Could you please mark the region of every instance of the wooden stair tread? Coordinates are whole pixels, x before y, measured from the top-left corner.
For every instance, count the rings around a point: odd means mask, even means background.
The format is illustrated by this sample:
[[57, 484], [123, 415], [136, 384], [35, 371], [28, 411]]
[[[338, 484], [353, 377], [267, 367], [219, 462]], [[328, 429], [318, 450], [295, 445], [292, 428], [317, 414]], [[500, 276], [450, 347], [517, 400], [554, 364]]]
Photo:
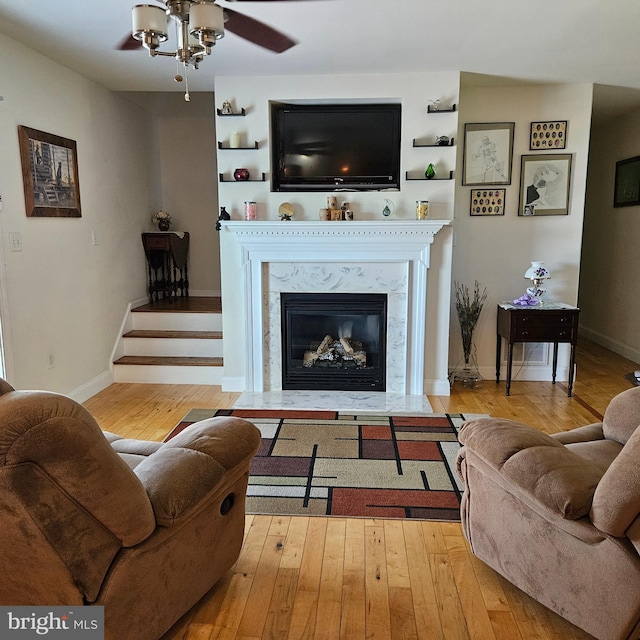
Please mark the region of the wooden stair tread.
[[133, 330], [124, 334], [124, 338], [159, 338], [194, 339], [222, 339], [222, 331], [192, 331], [170, 330]]
[[131, 309], [132, 313], [141, 312], [180, 313], [221, 313], [222, 310], [220, 297], [190, 296], [192, 297], [181, 297], [168, 301], [163, 299]]
[[187, 357], [181, 356], [177, 357], [173, 356], [131, 356], [123, 356], [114, 362], [115, 365], [144, 365], [167, 366], [202, 366], [219, 367], [223, 366], [223, 357]]

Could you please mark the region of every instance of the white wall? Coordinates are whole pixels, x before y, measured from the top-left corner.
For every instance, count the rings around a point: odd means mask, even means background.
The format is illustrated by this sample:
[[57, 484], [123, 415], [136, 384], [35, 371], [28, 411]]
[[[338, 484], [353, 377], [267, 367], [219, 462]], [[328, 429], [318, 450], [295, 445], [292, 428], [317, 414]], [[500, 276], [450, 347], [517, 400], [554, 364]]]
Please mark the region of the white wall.
[[[158, 120], [158, 132], [161, 166], [159, 178], [162, 191], [162, 207], [171, 213], [174, 224], [172, 229], [178, 231], [188, 231], [190, 235], [189, 264], [190, 295], [220, 295], [220, 267], [219, 244], [215, 225], [218, 217], [217, 192], [216, 143], [213, 94], [192, 94], [190, 103], [185, 102], [181, 93], [174, 93], [164, 98], [165, 106]], [[165, 108], [169, 100], [172, 108]]]
[[640, 364], [640, 298], [637, 293], [640, 276], [640, 206], [613, 208], [616, 161], [640, 155], [640, 139], [638, 135], [640, 124], [640, 112], [593, 125], [582, 254], [582, 264], [579, 295], [581, 310], [581, 332], [587, 337]]
[[[139, 234], [148, 227], [148, 216], [160, 202], [153, 178], [157, 171], [147, 152], [151, 144], [152, 124], [141, 108], [0, 34], [0, 93], [4, 98], [0, 103], [0, 190], [4, 207], [0, 215], [0, 232], [3, 269], [1, 275], [3, 331], [7, 361], [6, 377], [18, 388], [39, 388], [74, 394], [82, 400], [110, 382], [110, 357], [128, 302], [146, 296], [146, 267]], [[20, 124], [77, 141], [82, 218], [30, 218], [25, 213], [17, 128]], [[22, 235], [23, 252], [9, 252], [8, 232], [18, 232]], [[92, 230], [97, 234], [98, 246], [91, 245]], [[55, 367], [48, 368], [48, 355], [53, 354]]]
[[[523, 275], [532, 260], [543, 260], [553, 275], [546, 283], [546, 300], [577, 304], [578, 284], [592, 98], [592, 85], [482, 86], [466, 81], [463, 73], [460, 95], [459, 138], [463, 137], [464, 123], [515, 122], [514, 147], [511, 184], [506, 188], [506, 211], [504, 216], [471, 217], [469, 213], [470, 186], [463, 186], [456, 180], [456, 211], [454, 224], [453, 279], [472, 288], [476, 279], [487, 288], [488, 296], [474, 338], [480, 372], [486, 379], [495, 379], [496, 304], [503, 301], [511, 301], [523, 294], [528, 284]], [[555, 216], [519, 217], [517, 213], [519, 197], [521, 156], [537, 153], [529, 150], [530, 121], [568, 120], [567, 148], [559, 153], [571, 153], [573, 157], [569, 209], [569, 215]], [[551, 380], [551, 368], [547, 362], [540, 365], [513, 366], [520, 379]], [[458, 319], [454, 308], [451, 315], [451, 365], [455, 365], [462, 353]], [[567, 365], [566, 349], [562, 349], [559, 361], [558, 379], [566, 379]], [[462, 148], [458, 155], [458, 176], [462, 170]]]
[[[406, 181], [405, 172], [422, 173], [431, 161], [442, 175], [455, 168], [457, 147], [426, 149], [412, 148], [413, 138], [434, 140], [436, 135], [456, 136], [458, 113], [429, 115], [426, 108], [429, 100], [439, 98], [444, 107], [458, 102], [458, 73], [409, 73], [389, 75], [356, 75], [217, 78], [215, 88], [217, 107], [225, 100], [231, 101], [236, 110], [245, 107], [247, 117], [216, 117], [217, 138], [227, 144], [232, 131], [239, 131], [248, 143], [258, 141], [261, 147], [256, 151], [218, 151], [218, 170], [229, 178], [236, 167], [247, 167], [253, 176], [266, 172], [268, 181], [246, 183], [224, 182], [219, 184], [219, 204], [227, 208], [233, 219], [243, 219], [243, 201], [252, 199], [258, 203], [258, 219], [278, 221], [278, 205], [286, 200], [295, 206], [295, 220], [318, 220], [318, 209], [325, 206], [327, 193], [274, 193], [270, 192], [269, 123], [269, 101], [316, 100], [385, 100], [402, 103], [401, 191], [347, 193], [338, 199], [350, 201], [356, 219], [383, 219], [381, 212], [388, 197], [396, 205], [394, 219], [415, 219], [415, 200], [430, 200], [430, 217], [436, 219], [452, 219], [455, 185], [454, 181]], [[452, 233], [449, 227], [437, 234], [431, 253], [431, 268], [429, 274], [429, 307], [425, 320], [426, 342], [425, 389], [441, 377], [441, 369], [448, 361], [448, 344], [436, 337], [448, 332]], [[240, 276], [242, 272], [237, 257], [225, 262], [225, 256], [234, 252], [228, 247], [221, 247], [224, 318], [234, 318], [224, 322], [225, 376], [229, 388], [237, 389], [244, 374], [244, 327], [239, 322], [244, 316]]]

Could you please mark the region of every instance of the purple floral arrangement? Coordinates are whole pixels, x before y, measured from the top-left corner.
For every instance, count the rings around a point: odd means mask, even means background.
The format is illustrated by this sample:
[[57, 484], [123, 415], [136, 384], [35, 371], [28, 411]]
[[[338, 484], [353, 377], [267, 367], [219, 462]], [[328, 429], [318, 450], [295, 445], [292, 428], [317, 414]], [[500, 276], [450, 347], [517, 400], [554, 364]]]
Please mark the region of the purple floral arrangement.
[[539, 298], [530, 295], [525, 293], [520, 297], [514, 300], [513, 299], [513, 304], [517, 306], [537, 306], [539, 303]]

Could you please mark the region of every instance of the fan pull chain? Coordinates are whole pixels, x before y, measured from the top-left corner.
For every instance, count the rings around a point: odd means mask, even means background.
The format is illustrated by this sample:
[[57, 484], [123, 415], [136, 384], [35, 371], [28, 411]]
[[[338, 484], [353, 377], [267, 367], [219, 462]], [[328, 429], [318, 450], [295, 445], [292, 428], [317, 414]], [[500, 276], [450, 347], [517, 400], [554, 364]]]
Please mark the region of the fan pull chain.
[[189, 69], [187, 64], [187, 66], [185, 66], [185, 94], [184, 98], [186, 102], [190, 102], [190, 97], [188, 85], [188, 73]]

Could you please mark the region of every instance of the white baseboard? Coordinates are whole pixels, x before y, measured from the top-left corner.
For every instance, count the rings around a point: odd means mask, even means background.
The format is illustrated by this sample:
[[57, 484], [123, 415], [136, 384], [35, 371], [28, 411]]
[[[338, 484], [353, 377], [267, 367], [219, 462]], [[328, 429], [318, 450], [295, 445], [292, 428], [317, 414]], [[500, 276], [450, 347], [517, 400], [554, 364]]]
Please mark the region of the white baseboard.
[[221, 297], [221, 290], [195, 290], [189, 289], [189, 297]]
[[640, 363], [640, 349], [634, 348], [619, 341], [596, 331], [580, 325], [579, 330], [579, 335], [584, 337], [630, 360], [635, 363]]
[[85, 384], [75, 389], [67, 395], [77, 402], [81, 404], [109, 386], [114, 382], [112, 372], [110, 371], [106, 371]]
[[435, 379], [431, 380], [424, 380], [424, 392], [426, 395], [443, 396], [450, 396], [450, 384], [448, 379], [443, 380], [439, 379]]

